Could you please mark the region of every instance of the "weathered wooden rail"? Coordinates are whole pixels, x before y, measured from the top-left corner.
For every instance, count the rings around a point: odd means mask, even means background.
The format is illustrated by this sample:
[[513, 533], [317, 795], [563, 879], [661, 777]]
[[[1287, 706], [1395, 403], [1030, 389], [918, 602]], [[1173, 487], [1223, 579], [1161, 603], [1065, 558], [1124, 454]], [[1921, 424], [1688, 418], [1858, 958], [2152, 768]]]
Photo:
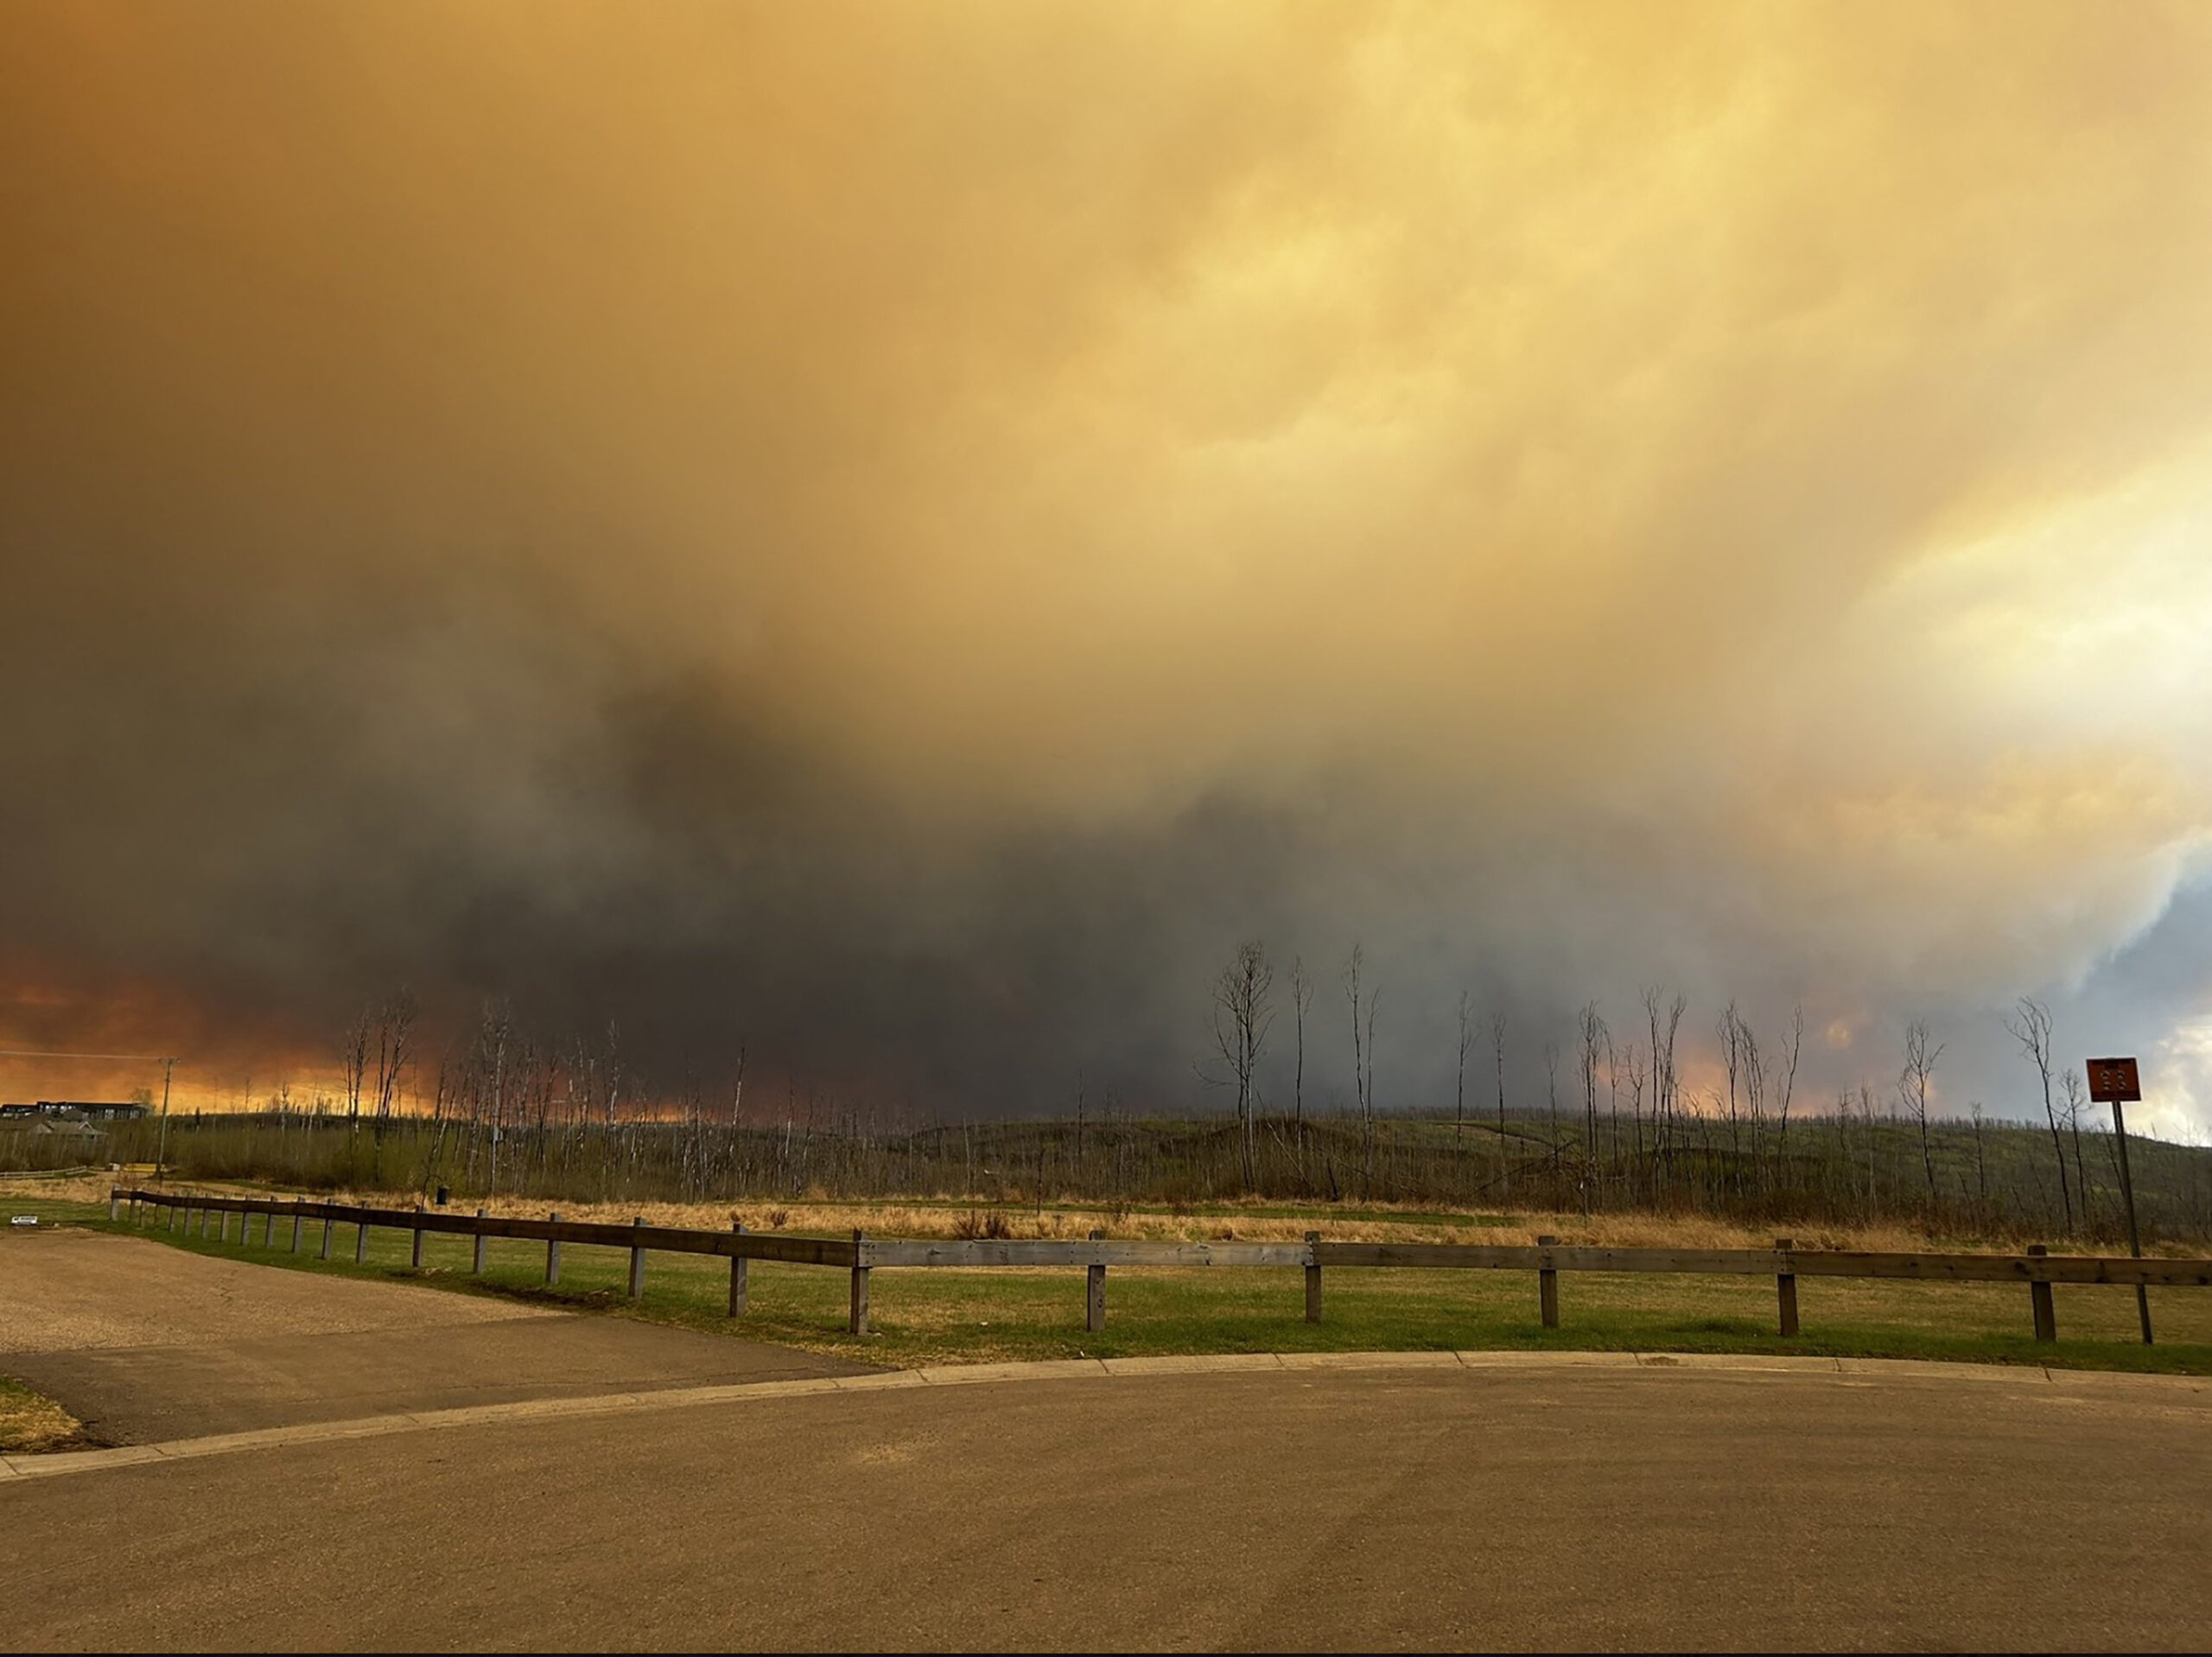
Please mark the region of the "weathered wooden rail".
[[545, 1281], [558, 1283], [564, 1242], [629, 1250], [628, 1295], [641, 1297], [648, 1252], [718, 1255], [730, 1260], [729, 1316], [745, 1311], [751, 1260], [843, 1269], [851, 1275], [849, 1330], [868, 1331], [869, 1272], [877, 1267], [1085, 1268], [1087, 1327], [1104, 1327], [1106, 1271], [1110, 1267], [1302, 1267], [1307, 1322], [1322, 1320], [1322, 1273], [1330, 1267], [1486, 1270], [1535, 1273], [1542, 1324], [1559, 1326], [1559, 1273], [1772, 1276], [1777, 1283], [1779, 1333], [1798, 1334], [1797, 1278], [1814, 1277], [2018, 1283], [2028, 1286], [2036, 1339], [2056, 1340], [2053, 1285], [2212, 1286], [2212, 1260], [2054, 1255], [2035, 1245], [2020, 1255], [1806, 1250], [1783, 1238], [1771, 1248], [1680, 1249], [1563, 1245], [1544, 1236], [1535, 1246], [1330, 1242], [1310, 1232], [1302, 1242], [1178, 1242], [1126, 1240], [946, 1241], [763, 1235], [734, 1224], [730, 1231], [562, 1220], [556, 1210], [543, 1220], [429, 1209], [393, 1209], [315, 1201], [118, 1189], [111, 1191], [111, 1219], [128, 1203], [136, 1224], [163, 1211], [168, 1228], [206, 1233], [211, 1215], [224, 1241], [232, 1213], [240, 1216], [240, 1246], [251, 1246], [254, 1219], [262, 1218], [264, 1247], [276, 1248], [279, 1221], [289, 1222], [289, 1252], [300, 1253], [308, 1222], [320, 1221], [319, 1257], [328, 1259], [337, 1228], [353, 1228], [355, 1260], [365, 1260], [371, 1230], [381, 1228], [410, 1234], [412, 1264], [421, 1267], [426, 1234], [461, 1235], [475, 1239], [472, 1271], [484, 1271], [487, 1239], [538, 1241], [546, 1243]]

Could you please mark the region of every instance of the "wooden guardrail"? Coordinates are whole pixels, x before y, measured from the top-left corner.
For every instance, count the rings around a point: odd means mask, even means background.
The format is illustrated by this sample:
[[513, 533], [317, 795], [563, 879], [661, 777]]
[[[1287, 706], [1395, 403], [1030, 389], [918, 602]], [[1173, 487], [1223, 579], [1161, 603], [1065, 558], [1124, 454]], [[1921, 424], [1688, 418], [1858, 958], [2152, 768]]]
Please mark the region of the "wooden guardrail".
[[319, 1258], [329, 1259], [335, 1229], [353, 1227], [355, 1261], [365, 1260], [371, 1229], [381, 1228], [410, 1233], [412, 1264], [421, 1267], [426, 1234], [461, 1235], [475, 1239], [472, 1270], [482, 1273], [489, 1238], [544, 1241], [546, 1283], [559, 1282], [563, 1243], [627, 1248], [629, 1297], [641, 1297], [648, 1252], [719, 1255], [730, 1260], [729, 1316], [741, 1316], [747, 1299], [747, 1265], [753, 1260], [843, 1269], [851, 1275], [849, 1330], [858, 1335], [868, 1329], [869, 1272], [877, 1267], [1085, 1267], [1088, 1328], [1104, 1327], [1106, 1271], [1110, 1267], [1302, 1267], [1307, 1322], [1322, 1320], [1322, 1273], [1328, 1268], [1427, 1268], [1535, 1272], [1543, 1325], [1559, 1326], [1559, 1273], [1772, 1276], [1777, 1283], [1779, 1333], [1798, 1334], [1796, 1282], [1799, 1276], [2026, 1284], [2037, 1339], [2056, 1339], [2052, 1285], [2212, 1286], [2212, 1260], [2052, 1254], [2037, 1244], [2021, 1254], [1801, 1250], [1785, 1237], [1770, 1249], [1677, 1249], [1563, 1245], [1546, 1235], [1532, 1246], [1330, 1242], [1310, 1232], [1302, 1242], [1183, 1242], [1109, 1240], [958, 1241], [873, 1239], [856, 1230], [849, 1240], [764, 1235], [734, 1223], [730, 1231], [562, 1220], [556, 1209], [545, 1221], [426, 1209], [391, 1209], [315, 1201], [115, 1189], [111, 1191], [111, 1219], [129, 1203], [135, 1224], [164, 1211], [168, 1228], [206, 1233], [211, 1215], [225, 1241], [231, 1214], [240, 1215], [240, 1245], [251, 1246], [254, 1219], [262, 1218], [264, 1247], [276, 1248], [279, 1221], [289, 1221], [289, 1252], [300, 1253], [307, 1222], [320, 1221]]

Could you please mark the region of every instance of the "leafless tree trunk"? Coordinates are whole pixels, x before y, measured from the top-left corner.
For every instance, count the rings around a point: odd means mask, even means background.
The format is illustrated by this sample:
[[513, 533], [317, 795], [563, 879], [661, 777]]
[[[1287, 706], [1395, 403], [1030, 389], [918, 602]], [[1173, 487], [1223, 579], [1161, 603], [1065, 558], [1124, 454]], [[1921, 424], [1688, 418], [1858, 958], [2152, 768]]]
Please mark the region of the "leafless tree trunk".
[[1562, 1149], [1559, 1128], [1558, 1095], [1558, 1073], [1560, 1051], [1555, 1043], [1547, 1042], [1543, 1051], [1548, 1078], [1548, 1100], [1553, 1170], [1553, 1200], [1556, 1206], [1563, 1186], [1561, 1166]]
[[2079, 1072], [2069, 1067], [2061, 1078], [2064, 1116], [2072, 1146], [2075, 1173], [2075, 1191], [2079, 1197], [2081, 1218], [2084, 1225], [2094, 1225], [2089, 1191], [2082, 1155], [2081, 1122], [2087, 1100], [2084, 1082]]
[[376, 1015], [377, 1077], [376, 1081], [375, 1137], [380, 1144], [390, 1125], [402, 1076], [409, 1057], [410, 1034], [418, 1013], [413, 996], [404, 988], [389, 996]]
[[372, 1013], [365, 1008], [346, 1035], [340, 1045], [341, 1065], [346, 1095], [349, 1133], [356, 1133], [369, 1062], [369, 1053], [372, 1032]]
[[1586, 1215], [1589, 1212], [1599, 1167], [1597, 1091], [1601, 1057], [1609, 1038], [1606, 1025], [1594, 1001], [1586, 1004], [1579, 1018], [1581, 1044], [1580, 1071], [1585, 1101], [1584, 1146], [1584, 1172], [1580, 1182], [1583, 1208]]
[[1786, 1178], [1784, 1162], [1795, 1082], [1801, 1059], [1803, 1019], [1802, 1003], [1795, 1006], [1779, 1079], [1778, 1123], [1775, 1162], [1775, 1182], [1777, 1193], [1784, 1188]]
[[1971, 1103], [1970, 1111], [1974, 1139], [1977, 1178], [1976, 1182], [1978, 1209], [1986, 1214], [1987, 1207], [1987, 1188], [1984, 1132], [1984, 1108], [1980, 1101]]
[[2067, 1177], [2066, 1161], [2052, 1091], [2054, 1068], [2052, 1017], [2047, 1006], [2031, 997], [2021, 997], [2017, 1004], [2018, 1016], [2005, 1019], [2005, 1025], [2037, 1071], [2056, 1165], [2066, 1227], [2069, 1233], [2074, 1229], [2074, 1209]]
[[1274, 973], [1259, 941], [1242, 944], [1231, 962], [1222, 969], [1214, 985], [1212, 1034], [1217, 1054], [1229, 1069], [1224, 1078], [1235, 1086], [1243, 1188], [1249, 1192], [1256, 1184], [1256, 1065], [1274, 1015], [1269, 1002]]
[[1643, 991], [1643, 1004], [1647, 1015], [1650, 1044], [1652, 1108], [1655, 1125], [1656, 1156], [1662, 1184], [1671, 1183], [1675, 1139], [1674, 1109], [1679, 1084], [1674, 1054], [1680, 1025], [1686, 1010], [1686, 1001], [1678, 994], [1662, 1009], [1660, 990], [1653, 987]]
[[1507, 1131], [1506, 1099], [1504, 1075], [1504, 1048], [1508, 1025], [1506, 1015], [1501, 1011], [1493, 1013], [1491, 1027], [1494, 1057], [1502, 1193], [1510, 1193], [1510, 1158]]
[[1877, 1197], [1877, 1153], [1875, 1114], [1872, 1109], [1871, 1089], [1862, 1082], [1859, 1090], [1859, 1103], [1866, 1134], [1868, 1165], [1868, 1219], [1872, 1220]]
[[493, 1050], [493, 1082], [491, 1120], [489, 1126], [489, 1168], [486, 1195], [496, 1197], [499, 1174], [499, 1159], [505, 1120], [505, 1076], [512, 1022], [504, 1004], [493, 1003], [486, 1007], [481, 1038]]
[[1905, 1041], [1905, 1058], [1897, 1085], [1898, 1097], [1918, 1130], [1931, 1214], [1937, 1203], [1937, 1192], [1928, 1124], [1929, 1093], [1934, 1070], [1944, 1050], [1942, 1046], [1929, 1047], [1929, 1032], [1924, 1021], [1916, 1020], [1908, 1026]]
[[1374, 1049], [1373, 1029], [1378, 988], [1362, 988], [1364, 963], [1363, 946], [1355, 943], [1345, 965], [1344, 981], [1351, 1008], [1354, 1051], [1356, 1096], [1362, 1127], [1363, 1178], [1370, 1193], [1373, 1186], [1376, 1140], [1376, 1104], [1373, 1082]]
[[1455, 1138], [1464, 1133], [1465, 1116], [1465, 1094], [1466, 1060], [1472, 1042], [1473, 1011], [1470, 994], [1463, 990], [1459, 1000], [1457, 1011], [1458, 1029], [1455, 1082]]

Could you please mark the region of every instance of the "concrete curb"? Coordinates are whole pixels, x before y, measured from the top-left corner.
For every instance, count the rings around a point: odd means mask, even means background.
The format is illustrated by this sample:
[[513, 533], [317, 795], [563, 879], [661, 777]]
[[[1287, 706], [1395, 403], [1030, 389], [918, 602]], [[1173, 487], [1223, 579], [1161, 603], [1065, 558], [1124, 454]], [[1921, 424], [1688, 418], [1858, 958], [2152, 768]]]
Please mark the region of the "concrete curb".
[[2173, 1387], [2196, 1393], [2212, 1392], [2212, 1378], [1932, 1362], [1755, 1355], [1433, 1350], [1430, 1351], [1198, 1355], [950, 1366], [817, 1379], [721, 1384], [414, 1412], [97, 1450], [0, 1456], [0, 1488], [24, 1479], [193, 1459], [299, 1444], [467, 1426], [484, 1426], [829, 1394], [965, 1386], [1173, 1375], [1357, 1371], [1576, 1371], [1726, 1373], [1752, 1380], [1789, 1376], [1952, 1381], [1961, 1380], [2043, 1387], [2060, 1380]]

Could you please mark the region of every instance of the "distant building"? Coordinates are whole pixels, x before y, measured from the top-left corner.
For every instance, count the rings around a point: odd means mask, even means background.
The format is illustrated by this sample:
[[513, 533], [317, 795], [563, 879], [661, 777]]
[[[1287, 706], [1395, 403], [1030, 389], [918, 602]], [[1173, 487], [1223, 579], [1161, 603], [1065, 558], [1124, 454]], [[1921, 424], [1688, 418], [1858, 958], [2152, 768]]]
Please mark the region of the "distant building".
[[89, 1121], [132, 1121], [145, 1118], [151, 1113], [148, 1106], [133, 1102], [41, 1101], [35, 1103], [0, 1103], [0, 1120], [32, 1120]]

